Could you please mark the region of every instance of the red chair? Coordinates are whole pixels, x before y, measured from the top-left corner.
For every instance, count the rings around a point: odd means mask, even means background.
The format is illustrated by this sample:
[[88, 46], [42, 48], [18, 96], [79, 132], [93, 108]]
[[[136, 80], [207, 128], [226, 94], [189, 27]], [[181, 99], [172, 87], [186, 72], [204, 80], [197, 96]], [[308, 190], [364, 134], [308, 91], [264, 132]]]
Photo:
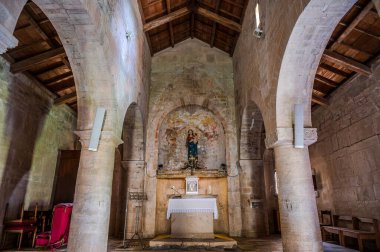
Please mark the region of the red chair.
[[[26, 233], [33, 233], [32, 247], [34, 246], [34, 242], [37, 229], [36, 223], [37, 217], [37, 210], [38, 206], [36, 203], [34, 211], [24, 211], [24, 205], [22, 204], [20, 208], [20, 217], [21, 218], [12, 220], [4, 221], [4, 222], [3, 238], [2, 247], [4, 247], [7, 236], [7, 234], [18, 234], [18, 241], [17, 248], [20, 249], [22, 244], [23, 236]], [[8, 205], [7, 203], [5, 216], [7, 215]]]
[[35, 245], [36, 243], [36, 247], [50, 247], [51, 249], [60, 247], [67, 244], [68, 240], [70, 224], [72, 209], [74, 204], [68, 203], [63, 203], [55, 206], [53, 210], [53, 216], [51, 228], [51, 231], [37, 234]]

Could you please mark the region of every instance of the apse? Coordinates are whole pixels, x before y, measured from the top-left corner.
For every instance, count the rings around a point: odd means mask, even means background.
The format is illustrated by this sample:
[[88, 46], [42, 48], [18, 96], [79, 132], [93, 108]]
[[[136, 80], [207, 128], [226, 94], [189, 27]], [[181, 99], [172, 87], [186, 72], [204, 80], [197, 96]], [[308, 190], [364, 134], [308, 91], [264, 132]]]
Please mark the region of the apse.
[[159, 132], [159, 146], [158, 153], [159, 169], [170, 170], [179, 170], [187, 168], [188, 158], [188, 154], [187, 139], [190, 132], [194, 132], [198, 139], [198, 163], [196, 169], [205, 170], [217, 170], [225, 166], [226, 161], [225, 136], [223, 126], [216, 116], [210, 111], [198, 105], [188, 105], [176, 109], [168, 114], [162, 123]]

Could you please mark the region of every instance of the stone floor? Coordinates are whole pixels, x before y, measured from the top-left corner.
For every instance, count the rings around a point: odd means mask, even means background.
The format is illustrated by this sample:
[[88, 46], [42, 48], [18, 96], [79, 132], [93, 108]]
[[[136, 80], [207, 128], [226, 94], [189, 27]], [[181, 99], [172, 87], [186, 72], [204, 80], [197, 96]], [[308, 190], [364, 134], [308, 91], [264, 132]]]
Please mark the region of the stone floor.
[[[199, 252], [214, 251], [231, 251], [240, 252], [244, 251], [257, 252], [283, 252], [282, 247], [281, 240], [280, 236], [270, 236], [270, 237], [258, 239], [242, 238], [235, 238], [238, 243], [238, 247], [231, 249], [216, 248], [200, 247], [190, 247], [186, 248], [174, 247], [152, 248], [147, 248], [143, 250], [139, 249], [138, 247], [134, 248], [122, 249], [122, 241], [113, 239], [110, 239], [108, 252], [129, 251], [168, 251], [172, 252], [179, 251], [195, 251]], [[334, 244], [328, 243], [324, 243], [324, 252], [357, 252], [357, 250], [348, 249]], [[36, 249], [23, 249], [19, 250], [1, 250], [7, 252], [17, 252], [21, 251], [34, 252], [47, 252], [52, 250]], [[57, 252], [60, 251], [66, 251], [66, 249], [62, 249], [58, 250], [53, 250]], [[145, 243], [149, 243], [146, 239]]]
[[[109, 245], [109, 252], [126, 251], [150, 251], [154, 250], [161, 251], [172, 251], [170, 252], [179, 251], [195, 251], [199, 252], [214, 251], [234, 251], [238, 252], [242, 251], [261, 252], [282, 252], [282, 245], [280, 236], [272, 236], [260, 239], [240, 238], [235, 238], [238, 242], [238, 247], [233, 249], [214, 248], [196, 247], [183, 248], [175, 247], [154, 248], [150, 248], [143, 250], [136, 248], [121, 249], [122, 242], [115, 240], [110, 240]], [[357, 252], [357, 250], [353, 250], [336, 245], [328, 243], [324, 243], [324, 252]]]

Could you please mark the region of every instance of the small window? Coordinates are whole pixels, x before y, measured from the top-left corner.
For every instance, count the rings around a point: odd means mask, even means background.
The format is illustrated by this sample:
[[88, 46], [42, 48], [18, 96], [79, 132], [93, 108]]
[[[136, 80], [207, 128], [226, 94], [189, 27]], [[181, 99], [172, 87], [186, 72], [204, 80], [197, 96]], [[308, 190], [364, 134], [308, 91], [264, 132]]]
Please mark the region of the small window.
[[278, 175], [276, 170], [274, 173], [275, 190], [275, 194], [277, 197], [278, 193]]
[[259, 29], [260, 27], [260, 22], [261, 24], [260, 17], [260, 7], [258, 2], [256, 5], [255, 11], [256, 23], [256, 29]]

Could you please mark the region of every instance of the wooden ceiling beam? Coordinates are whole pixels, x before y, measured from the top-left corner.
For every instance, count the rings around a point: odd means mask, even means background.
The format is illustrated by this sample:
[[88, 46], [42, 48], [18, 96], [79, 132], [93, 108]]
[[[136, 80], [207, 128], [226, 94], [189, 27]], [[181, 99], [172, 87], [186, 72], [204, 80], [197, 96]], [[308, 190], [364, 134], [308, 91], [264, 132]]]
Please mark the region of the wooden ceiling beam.
[[156, 19], [150, 22], [144, 24], [143, 28], [144, 32], [146, 32], [156, 28], [162, 25], [166, 24], [175, 20], [191, 13], [191, 9], [188, 7], [184, 7], [167, 15]]
[[357, 73], [361, 74], [365, 76], [369, 76], [373, 73], [370, 67], [352, 59], [345, 56], [337, 53], [330, 50], [325, 50], [324, 53], [323, 57], [327, 60], [334, 63], [338, 64]]
[[72, 92], [74, 93], [67, 94], [63, 96], [59, 97], [54, 100], [54, 105], [59, 105], [71, 102], [77, 99], [76, 92]]
[[322, 106], [326, 106], [325, 107], [329, 106], [329, 101], [326, 99], [322, 97], [318, 96], [314, 94], [312, 96], [312, 102], [316, 103]]
[[[214, 47], [215, 39], [216, 31], [217, 23], [215, 22], [214, 21], [213, 26], [211, 38], [210, 44], [211, 48]], [[218, 15], [219, 13], [220, 6], [221, 4], [221, 0], [216, 0], [216, 4], [215, 11]]]
[[51, 86], [57, 84], [62, 81], [63, 81], [67, 79], [73, 78], [73, 73], [71, 72], [66, 72], [66, 73], [59, 75], [56, 76], [52, 78], [48, 79], [44, 81], [44, 85]]
[[190, 23], [191, 21], [190, 28], [190, 36], [192, 40], [194, 38], [195, 28], [195, 12], [194, 12], [196, 7], [195, 4], [195, 0], [191, 0], [191, 11], [192, 9], [191, 15], [191, 19]]
[[338, 85], [339, 84], [323, 76], [317, 74], [315, 77], [315, 80], [324, 85], [329, 87], [336, 88]]
[[22, 72], [28, 70], [33, 67], [37, 64], [43, 63], [55, 58], [61, 58], [66, 56], [63, 46], [58, 48], [50, 50], [31, 57], [14, 63], [11, 66], [11, 72], [14, 73]]
[[28, 21], [35, 29], [42, 39], [46, 41], [49, 45], [49, 46], [53, 48], [55, 47], [51, 40], [50, 41], [50, 37], [45, 33], [37, 22], [32, 16], [29, 11], [25, 7], [25, 15], [27, 16], [28, 20]]
[[[143, 8], [141, 4], [141, 1], [139, 0], [137, 0], [140, 14], [142, 21], [143, 24], [146, 24], [146, 20], [144, 15]], [[155, 55], [154, 54], [151, 42], [150, 36], [148, 32], [143, 32], [145, 33], [146, 41], [147, 39], [148, 48], [149, 46], [151, 56]]]
[[324, 63], [323, 63], [318, 66], [332, 73], [343, 77], [348, 78], [350, 74], [347, 73], [341, 70]]
[[70, 78], [72, 79], [67, 79], [58, 83], [58, 84], [51, 86], [48, 87], [49, 90], [56, 93], [62, 91], [66, 89], [75, 87], [75, 84], [74, 79]]
[[[169, 22], [169, 27], [170, 37], [171, 45], [173, 48], [175, 44], [174, 35], [172, 22]], [[170, 14], [171, 12], [171, 0], [166, 0], [166, 4], [167, 14]]]
[[233, 0], [224, 0], [225, 2], [240, 8], [243, 9], [244, 7], [245, 6], [238, 3]]
[[336, 41], [331, 47], [332, 50], [335, 50], [339, 43], [342, 43], [347, 37], [355, 28], [362, 20], [371, 10], [374, 6], [372, 1], [369, 1], [367, 5], [363, 8], [359, 14], [347, 27], [343, 32], [337, 39]]
[[71, 65], [68, 59], [66, 58], [68, 57], [62, 57], [62, 61], [67, 68], [71, 70], [72, 70], [71, 67]]
[[195, 10], [196, 13], [220, 24], [232, 30], [236, 31], [240, 33], [241, 31], [241, 24], [235, 22], [231, 20], [221, 16], [213, 12], [203, 8], [199, 7]]

